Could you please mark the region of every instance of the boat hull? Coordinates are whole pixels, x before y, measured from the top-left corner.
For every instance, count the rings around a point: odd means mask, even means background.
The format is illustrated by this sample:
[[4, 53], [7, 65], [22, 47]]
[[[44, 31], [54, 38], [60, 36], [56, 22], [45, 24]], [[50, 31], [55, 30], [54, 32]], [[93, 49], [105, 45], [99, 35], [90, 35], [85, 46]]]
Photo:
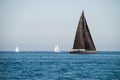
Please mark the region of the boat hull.
[[98, 52], [96, 51], [71, 51], [68, 53], [73, 54], [96, 54]]

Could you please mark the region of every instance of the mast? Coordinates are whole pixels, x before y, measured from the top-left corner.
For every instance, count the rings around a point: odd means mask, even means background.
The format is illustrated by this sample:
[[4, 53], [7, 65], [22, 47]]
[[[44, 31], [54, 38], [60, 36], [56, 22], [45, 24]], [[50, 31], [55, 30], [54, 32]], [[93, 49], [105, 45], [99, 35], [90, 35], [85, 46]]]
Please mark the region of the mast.
[[91, 50], [95, 51], [96, 49], [93, 41], [88, 27], [86, 20], [84, 16], [84, 11], [83, 11], [80, 18], [77, 29], [75, 38], [74, 42], [73, 49], [80, 49]]

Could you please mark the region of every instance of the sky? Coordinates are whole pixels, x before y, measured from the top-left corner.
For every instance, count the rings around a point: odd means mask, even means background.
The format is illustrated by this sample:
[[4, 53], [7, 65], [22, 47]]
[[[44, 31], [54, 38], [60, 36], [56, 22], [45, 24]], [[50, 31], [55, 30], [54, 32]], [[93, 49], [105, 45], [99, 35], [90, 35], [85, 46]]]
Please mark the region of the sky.
[[108, 51], [115, 50], [120, 50], [120, 0], [0, 0], [0, 51], [11, 51], [15, 50], [16, 45], [17, 46], [19, 47], [21, 51], [36, 51], [53, 50], [54, 46], [58, 44], [61, 50], [71, 50], [73, 46], [74, 39], [78, 23], [78, 22], [83, 9], [88, 25], [91, 34], [97, 50], [99, 51], [104, 50]]

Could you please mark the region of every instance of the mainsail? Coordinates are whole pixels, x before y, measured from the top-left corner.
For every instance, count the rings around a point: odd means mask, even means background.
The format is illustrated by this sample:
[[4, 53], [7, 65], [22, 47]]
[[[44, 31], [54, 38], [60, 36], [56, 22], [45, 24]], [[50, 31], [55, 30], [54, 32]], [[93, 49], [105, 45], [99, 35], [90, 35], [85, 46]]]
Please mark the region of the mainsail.
[[83, 49], [92, 51], [96, 51], [96, 49], [93, 41], [88, 27], [84, 14], [84, 12], [82, 12], [78, 25], [75, 38], [74, 42], [73, 49]]

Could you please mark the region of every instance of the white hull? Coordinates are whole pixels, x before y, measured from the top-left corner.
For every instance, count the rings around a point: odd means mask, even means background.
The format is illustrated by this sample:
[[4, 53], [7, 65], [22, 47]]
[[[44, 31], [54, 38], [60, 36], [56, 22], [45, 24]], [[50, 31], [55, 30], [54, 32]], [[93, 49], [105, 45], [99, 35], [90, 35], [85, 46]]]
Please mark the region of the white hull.
[[19, 48], [17, 47], [16, 46], [15, 52], [19, 52]]
[[54, 52], [60, 52], [60, 50], [57, 44], [54, 49]]

